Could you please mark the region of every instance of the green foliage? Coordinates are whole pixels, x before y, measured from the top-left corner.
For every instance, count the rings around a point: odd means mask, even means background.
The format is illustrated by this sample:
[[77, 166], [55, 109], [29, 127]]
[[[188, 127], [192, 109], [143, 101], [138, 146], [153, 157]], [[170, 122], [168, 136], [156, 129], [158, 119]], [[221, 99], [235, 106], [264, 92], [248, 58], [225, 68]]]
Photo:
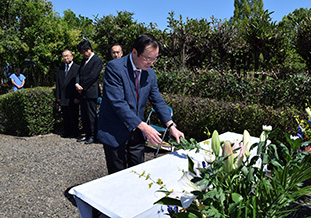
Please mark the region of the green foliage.
[[79, 41], [80, 30], [75, 26], [69, 26], [67, 22], [54, 13], [53, 6], [50, 2], [43, 0], [33, 0], [29, 1], [15, 0], [17, 1], [4, 0], [5, 16], [10, 19], [1, 19], [0, 33], [1, 39], [0, 38], [1, 66], [1, 72], [4, 66], [10, 65], [14, 69], [18, 67], [23, 69], [23, 73], [27, 77], [26, 84], [27, 87], [42, 85], [50, 85], [54, 84], [55, 76], [55, 71], [60, 63], [61, 57], [61, 52], [65, 49], [69, 49], [74, 50]]
[[246, 20], [252, 17], [255, 17], [259, 15], [263, 12], [263, 1], [261, 0], [235, 0], [234, 3], [234, 13], [233, 20], [238, 21], [246, 19], [244, 20]]
[[55, 97], [54, 93], [53, 88], [49, 88], [39, 87], [41, 88], [24, 89], [6, 94], [0, 97], [0, 114], [1, 118], [0, 122], [1, 132], [9, 134], [17, 135], [22, 136], [29, 136], [42, 134], [46, 134], [52, 132], [57, 114], [57, 108], [55, 104]]
[[[257, 152], [254, 156], [244, 159], [240, 167], [229, 171], [224, 171], [224, 162], [226, 158], [218, 155], [215, 160], [206, 167], [195, 169], [195, 165], [190, 157], [188, 160], [193, 162], [189, 164], [190, 172], [200, 171], [191, 181], [197, 187], [204, 187], [200, 190], [196, 190], [191, 192], [195, 197], [190, 206], [186, 208], [182, 208], [182, 201], [168, 196], [159, 200], [156, 204], [177, 205], [183, 209], [170, 213], [171, 217], [193, 217], [189, 214], [196, 214], [197, 217], [286, 217], [293, 211], [299, 210], [299, 206], [289, 210], [289, 206], [297, 199], [307, 194], [311, 194], [311, 185], [303, 186], [303, 182], [311, 178], [311, 170], [310, 165], [311, 157], [310, 152], [303, 152], [297, 153], [297, 149], [301, 146], [301, 139], [293, 140], [287, 135], [287, 144], [260, 142], [252, 145], [251, 148], [257, 147]], [[254, 165], [259, 158], [262, 163], [258, 166]], [[269, 166], [269, 172], [266, 171], [265, 166]]]
[[110, 15], [95, 19], [95, 28], [96, 32], [93, 38], [95, 43], [97, 44], [99, 53], [103, 59], [103, 62], [107, 62], [111, 60], [111, 56], [109, 50], [110, 45], [117, 42], [121, 44], [123, 48], [125, 54], [126, 54], [132, 51], [132, 44], [135, 38], [139, 35], [146, 32], [147, 28], [144, 25], [133, 20], [133, 15], [135, 14], [125, 11], [119, 11], [117, 16]]
[[226, 72], [211, 70], [207, 71], [201, 70], [188, 70], [184, 72], [179, 71], [165, 72], [158, 72], [158, 87], [162, 93], [178, 94], [178, 95], [198, 97], [213, 99], [228, 102], [244, 102], [247, 104], [257, 104], [271, 106], [277, 108], [294, 106], [298, 109], [304, 109], [306, 103], [311, 100], [311, 79], [307, 76], [301, 75], [289, 77], [286, 80], [269, 77], [267, 77], [265, 82], [262, 82], [261, 78], [257, 79], [252, 79], [252, 74], [248, 75], [248, 77], [242, 77], [231, 71]]
[[296, 47], [298, 52], [301, 56], [306, 62], [306, 66], [307, 66], [309, 71], [311, 71], [311, 56], [310, 52], [311, 48], [311, 16], [304, 20], [299, 27], [297, 35], [296, 43]]
[[213, 70], [237, 72], [239, 76], [248, 72], [263, 72], [263, 79], [267, 75], [274, 75], [284, 79], [290, 76], [298, 74], [306, 74], [307, 66], [311, 66], [308, 54], [308, 37], [310, 14], [310, 9], [297, 9], [278, 23], [271, 21], [271, 13], [263, 10], [262, 0], [244, 0], [235, 1], [235, 8], [234, 17], [228, 21], [222, 21], [214, 17], [198, 19], [187, 18], [183, 19], [181, 14], [177, 20], [173, 11], [169, 13], [167, 20], [168, 24], [166, 30], [158, 30], [156, 23], [145, 24], [133, 20], [133, 13], [125, 11], [117, 11], [117, 16], [109, 15], [101, 17], [96, 16], [92, 19], [78, 15], [69, 9], [63, 12], [63, 18], [53, 11], [53, 6], [51, 2], [44, 0], [32, 0], [28, 1], [18, 0], [3, 0], [0, 4], [1, 8], [0, 17], [0, 78], [5, 78], [5, 67], [10, 66], [10, 74], [18, 67], [23, 68], [23, 74], [27, 77], [26, 87], [53, 85], [55, 81], [55, 70], [59, 66], [61, 58], [61, 52], [65, 49], [73, 50], [75, 62], [79, 63], [82, 57], [76, 50], [77, 44], [84, 38], [91, 40], [94, 51], [102, 58], [104, 63], [108, 62], [111, 58], [108, 49], [111, 44], [117, 42], [122, 43], [124, 50], [124, 54], [131, 52], [132, 41], [141, 33], [148, 32], [154, 34], [161, 44], [161, 58], [154, 67], [166, 72], [179, 71], [184, 72], [188, 69]]
[[173, 119], [178, 124], [178, 128], [189, 138], [194, 138], [199, 141], [205, 140], [206, 136], [204, 132], [208, 129], [210, 133], [217, 129], [221, 133], [229, 131], [243, 134], [244, 129], [248, 129], [251, 135], [260, 135], [262, 124], [271, 125], [274, 129], [278, 129], [284, 132], [295, 135], [297, 131], [297, 124], [295, 118], [295, 114], [302, 114], [293, 107], [289, 108], [285, 107], [281, 108], [275, 108], [268, 106], [254, 104], [236, 103], [219, 101], [210, 99], [195, 97], [190, 97], [170, 95], [164, 95], [163, 98], [174, 111]]

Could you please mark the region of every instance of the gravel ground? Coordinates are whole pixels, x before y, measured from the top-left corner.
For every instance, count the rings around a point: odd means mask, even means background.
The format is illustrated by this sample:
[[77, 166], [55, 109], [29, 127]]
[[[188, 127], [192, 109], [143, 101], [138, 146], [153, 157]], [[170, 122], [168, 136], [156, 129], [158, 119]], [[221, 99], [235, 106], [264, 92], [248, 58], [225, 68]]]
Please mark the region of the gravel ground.
[[[78, 218], [79, 214], [78, 210], [69, 200], [66, 196], [67, 191], [73, 186], [87, 182], [107, 175], [104, 152], [101, 144], [96, 144], [86, 145], [83, 143], [79, 143], [74, 139], [68, 139], [62, 138], [58, 135], [52, 134], [42, 136], [28, 137], [19, 137], [4, 135], [0, 135], [0, 218], [41, 217], [63, 217]], [[311, 214], [310, 204], [309, 207], [305, 207], [306, 211], [301, 211], [289, 217], [306, 217]], [[310, 195], [306, 199], [300, 200], [299, 204], [311, 200]], [[152, 154], [154, 150], [149, 150], [148, 153]], [[146, 161], [152, 158], [146, 156]], [[160, 155], [166, 154], [162, 152]]]
[[52, 134], [42, 136], [28, 137], [17, 137], [0, 134], [0, 218], [8, 217], [12, 218], [19, 217], [79, 217], [78, 209], [64, 196], [70, 187], [90, 181], [107, 175], [107, 172], [103, 148], [101, 144], [96, 144], [86, 145], [83, 143], [79, 143], [74, 139], [70, 139], [62, 138], [58, 135]]

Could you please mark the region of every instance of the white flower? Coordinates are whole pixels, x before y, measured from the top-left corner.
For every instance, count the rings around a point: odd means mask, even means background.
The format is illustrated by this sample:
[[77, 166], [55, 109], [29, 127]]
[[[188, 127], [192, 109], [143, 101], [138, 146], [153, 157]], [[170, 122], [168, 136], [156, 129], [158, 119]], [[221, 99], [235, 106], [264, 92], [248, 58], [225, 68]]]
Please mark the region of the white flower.
[[263, 131], [267, 131], [268, 132], [272, 131], [272, 127], [270, 124], [269, 126], [263, 125], [262, 127]]
[[183, 172], [183, 176], [180, 178], [178, 182], [181, 187], [185, 192], [190, 193], [193, 191], [198, 191], [200, 190], [199, 187], [198, 187], [192, 182], [191, 181], [195, 176], [196, 178], [196, 175], [190, 172], [186, 171], [187, 172]]
[[246, 130], [244, 130], [243, 135], [243, 145], [246, 146], [245, 154], [248, 156], [250, 155], [251, 139], [251, 137], [248, 131]]
[[204, 151], [204, 158], [207, 163], [211, 163], [214, 162], [214, 161], [216, 158], [215, 154], [212, 153], [214, 152], [208, 151]]

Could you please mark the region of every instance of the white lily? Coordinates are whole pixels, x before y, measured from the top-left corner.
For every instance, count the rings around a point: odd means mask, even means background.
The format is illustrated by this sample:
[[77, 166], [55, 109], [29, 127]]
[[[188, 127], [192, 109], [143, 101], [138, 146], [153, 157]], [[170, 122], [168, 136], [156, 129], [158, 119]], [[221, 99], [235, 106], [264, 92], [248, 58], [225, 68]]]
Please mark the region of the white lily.
[[243, 145], [246, 146], [245, 154], [248, 156], [250, 155], [251, 137], [248, 131], [246, 130], [244, 130], [243, 135]]
[[308, 106], [305, 110], [309, 117], [310, 119], [311, 115], [311, 111], [309, 107]]
[[[236, 141], [232, 148], [233, 154], [233, 160], [235, 160], [234, 162], [233, 169], [235, 169], [239, 167], [242, 163], [247, 146], [242, 143], [240, 143], [237, 141]], [[238, 151], [234, 151], [237, 149], [240, 148], [240, 150]]]
[[220, 144], [220, 140], [219, 135], [217, 131], [218, 130], [214, 130], [213, 134], [212, 135], [211, 144], [212, 144], [211, 146], [213, 151], [216, 156], [219, 156], [220, 150], [221, 149]]
[[263, 131], [260, 136], [260, 142], [265, 142], [263, 141], [267, 140], [268, 136], [268, 134], [271, 130], [272, 132], [272, 126], [268, 126], [264, 125], [262, 126], [263, 130]]
[[272, 127], [270, 124], [269, 126], [263, 125], [262, 127], [263, 131], [269, 132], [272, 131]]
[[183, 191], [181, 192], [173, 192], [169, 194], [169, 196], [175, 198], [179, 199], [181, 203], [183, 208], [186, 208], [190, 206], [193, 201], [196, 197], [195, 195], [190, 192], [194, 191], [198, 191], [202, 190], [198, 187], [192, 182], [191, 181], [196, 175], [192, 173], [187, 171], [183, 171], [183, 175], [178, 181], [178, 183]]

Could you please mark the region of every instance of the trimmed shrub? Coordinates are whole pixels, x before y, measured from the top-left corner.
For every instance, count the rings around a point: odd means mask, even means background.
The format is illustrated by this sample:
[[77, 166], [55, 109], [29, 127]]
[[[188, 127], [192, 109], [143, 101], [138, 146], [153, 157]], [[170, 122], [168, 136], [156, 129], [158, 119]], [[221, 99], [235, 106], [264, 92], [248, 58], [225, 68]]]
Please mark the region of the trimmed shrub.
[[[223, 133], [229, 131], [243, 134], [244, 129], [248, 130], [252, 136], [259, 136], [262, 131], [262, 125], [272, 125], [273, 129], [278, 129], [283, 132], [295, 135], [297, 131], [297, 124], [294, 117], [295, 115], [299, 115], [303, 116], [304, 111], [300, 112], [293, 107], [289, 108], [285, 107], [281, 108], [273, 108], [272, 106], [258, 105], [250, 105], [243, 103], [239, 103], [225, 102], [203, 98], [195, 97], [188, 97], [172, 95], [163, 95], [163, 97], [167, 103], [174, 111], [173, 119], [177, 124], [179, 129], [184, 132], [186, 138], [194, 138], [198, 141], [208, 138], [205, 132], [211, 132], [216, 129], [219, 133]], [[150, 111], [150, 105], [149, 105], [146, 111]]]
[[21, 136], [30, 136], [42, 134], [46, 134], [52, 132], [54, 127], [55, 121], [59, 115], [58, 108], [55, 103], [54, 88], [48, 87], [36, 87], [38, 88], [24, 89], [15, 92], [11, 92], [7, 94], [0, 96], [0, 129], [3, 133]]
[[[306, 103], [311, 102], [311, 78], [305, 75], [302, 75], [290, 77], [284, 80], [268, 77], [263, 81], [259, 79], [253, 78], [241, 77], [233, 72], [223, 72], [212, 70], [200, 70], [194, 71], [188, 70], [184, 72], [175, 71], [171, 72], [161, 72], [157, 74], [159, 90], [163, 93], [167, 93], [176, 95], [180, 95], [213, 99], [226, 102], [245, 102], [248, 104], [256, 104], [272, 106], [275, 108], [289, 107], [294, 106], [303, 110]], [[247, 76], [251, 77], [252, 73]]]

